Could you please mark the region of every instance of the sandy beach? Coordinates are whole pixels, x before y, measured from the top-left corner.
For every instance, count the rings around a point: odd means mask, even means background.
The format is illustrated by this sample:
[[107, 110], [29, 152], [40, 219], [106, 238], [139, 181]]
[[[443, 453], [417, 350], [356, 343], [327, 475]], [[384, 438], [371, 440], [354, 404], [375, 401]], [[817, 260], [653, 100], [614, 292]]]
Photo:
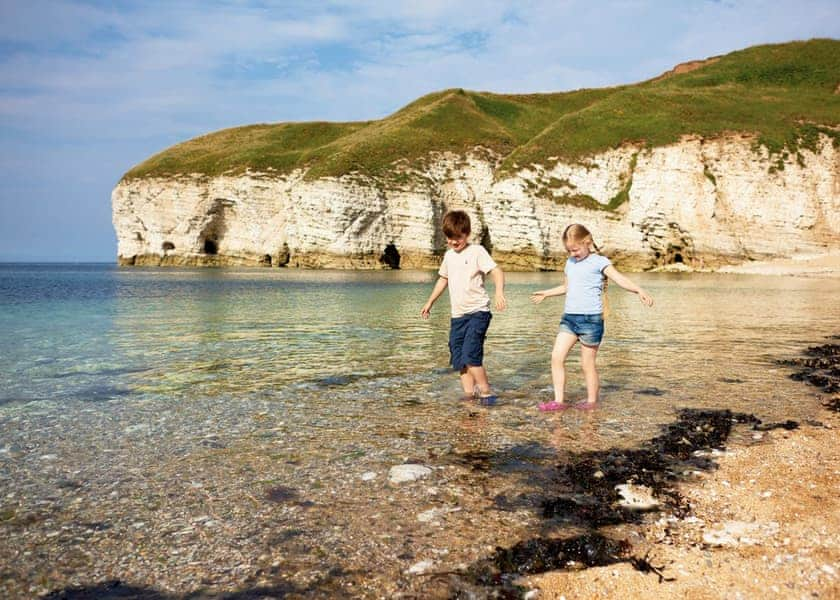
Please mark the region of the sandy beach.
[[654, 573], [644, 573], [625, 563], [574, 571], [552, 572], [527, 580], [544, 599], [671, 598], [710, 599], [725, 598], [840, 598], [840, 447], [837, 443], [838, 414], [827, 411], [821, 426], [806, 425], [795, 431], [774, 430], [765, 434], [759, 444], [748, 446], [731, 445], [718, 459], [719, 469], [694, 483], [682, 485], [681, 491], [694, 508], [689, 518], [659, 517], [638, 530], [637, 551], [650, 551], [649, 562], [662, 569], [663, 581]]
[[753, 261], [735, 265], [721, 267], [717, 271], [723, 273], [767, 275], [790, 275], [812, 277], [840, 277], [840, 249], [822, 254], [803, 254], [794, 256], [790, 258], [783, 258], [766, 261]]

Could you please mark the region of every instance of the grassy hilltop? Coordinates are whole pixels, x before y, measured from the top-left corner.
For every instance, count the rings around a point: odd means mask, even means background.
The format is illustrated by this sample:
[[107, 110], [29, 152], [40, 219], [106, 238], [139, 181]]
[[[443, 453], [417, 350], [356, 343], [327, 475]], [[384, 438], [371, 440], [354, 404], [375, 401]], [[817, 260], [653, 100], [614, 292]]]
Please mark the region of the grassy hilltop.
[[285, 172], [308, 166], [307, 179], [358, 172], [374, 176], [389, 176], [397, 158], [419, 166], [432, 151], [448, 151], [460, 154], [481, 145], [505, 157], [498, 170], [505, 172], [534, 163], [548, 164], [557, 159], [572, 161], [630, 142], [653, 147], [673, 143], [686, 133], [712, 137], [731, 132], [753, 133], [776, 159], [783, 159], [805, 147], [813, 148], [821, 131], [840, 141], [840, 40], [818, 39], [804, 42], [756, 46], [702, 62], [696, 69], [684, 72], [675, 71], [639, 84], [547, 94], [507, 95], [452, 89], [426, 95], [382, 120], [345, 123], [322, 122], [262, 124], [221, 130], [172, 146], [131, 169], [123, 179], [191, 173], [213, 175], [242, 173], [246, 170]]

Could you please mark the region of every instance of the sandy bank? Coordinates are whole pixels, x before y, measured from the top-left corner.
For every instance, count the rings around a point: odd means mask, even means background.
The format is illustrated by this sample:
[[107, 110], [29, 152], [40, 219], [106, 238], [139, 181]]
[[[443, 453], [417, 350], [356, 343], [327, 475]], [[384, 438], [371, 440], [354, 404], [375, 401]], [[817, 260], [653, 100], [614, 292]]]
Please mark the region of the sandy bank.
[[829, 253], [820, 255], [806, 254], [799, 255], [788, 258], [769, 261], [760, 261], [748, 262], [737, 265], [721, 267], [718, 272], [729, 273], [770, 275], [791, 275], [813, 277], [840, 277], [840, 249]]
[[674, 580], [661, 582], [656, 574], [637, 571], [628, 562], [574, 572], [554, 572], [528, 578], [529, 586], [539, 588], [541, 599], [646, 598], [682, 598], [697, 599], [738, 598], [840, 598], [840, 446], [837, 442], [840, 415], [826, 410], [820, 425], [806, 424], [796, 431], [776, 430], [764, 433], [756, 445], [729, 445], [728, 451], [719, 457], [719, 469], [694, 483], [683, 484], [681, 491], [693, 506], [693, 515], [685, 520], [663, 518], [642, 527], [637, 548], [650, 551], [650, 563], [664, 567], [663, 575]]

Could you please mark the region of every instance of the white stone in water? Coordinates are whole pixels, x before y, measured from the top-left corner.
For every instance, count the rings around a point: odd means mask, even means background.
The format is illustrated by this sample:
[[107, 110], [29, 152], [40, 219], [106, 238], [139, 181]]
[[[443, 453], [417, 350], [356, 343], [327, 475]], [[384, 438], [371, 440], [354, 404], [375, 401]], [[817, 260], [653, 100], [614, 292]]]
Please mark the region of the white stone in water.
[[660, 503], [653, 495], [651, 489], [645, 486], [630, 484], [622, 484], [614, 486], [622, 498], [618, 503], [620, 506], [634, 510], [650, 510], [660, 505]]
[[127, 434], [137, 433], [138, 432], [142, 432], [149, 433], [151, 430], [151, 426], [148, 424], [142, 423], [144, 424], [138, 424], [129, 426], [124, 428], [123, 432]]
[[425, 523], [433, 521], [437, 517], [438, 517], [441, 511], [439, 509], [433, 508], [418, 514], [417, 520]]
[[432, 473], [431, 469], [422, 465], [416, 464], [403, 464], [392, 467], [389, 472], [389, 481], [394, 484], [409, 482], [424, 478]]
[[361, 479], [364, 481], [370, 481], [376, 478], [377, 476], [376, 472], [369, 471], [367, 472], [366, 472], [361, 475]]
[[422, 574], [428, 571], [434, 565], [433, 561], [429, 560], [423, 560], [411, 566], [407, 571], [408, 574]]

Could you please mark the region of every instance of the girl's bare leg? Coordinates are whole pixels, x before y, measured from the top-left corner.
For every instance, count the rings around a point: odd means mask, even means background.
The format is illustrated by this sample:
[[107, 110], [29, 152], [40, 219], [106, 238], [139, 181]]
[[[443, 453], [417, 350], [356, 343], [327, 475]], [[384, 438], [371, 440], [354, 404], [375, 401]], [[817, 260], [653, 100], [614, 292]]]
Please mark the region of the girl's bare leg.
[[571, 349], [577, 341], [577, 336], [566, 332], [561, 332], [557, 335], [551, 356], [551, 365], [552, 379], [554, 390], [555, 402], [562, 404], [564, 401], [565, 379], [565, 361]]
[[587, 391], [587, 404], [596, 404], [599, 398], [600, 384], [595, 362], [598, 349], [598, 346], [588, 346], [581, 344], [581, 363]]

